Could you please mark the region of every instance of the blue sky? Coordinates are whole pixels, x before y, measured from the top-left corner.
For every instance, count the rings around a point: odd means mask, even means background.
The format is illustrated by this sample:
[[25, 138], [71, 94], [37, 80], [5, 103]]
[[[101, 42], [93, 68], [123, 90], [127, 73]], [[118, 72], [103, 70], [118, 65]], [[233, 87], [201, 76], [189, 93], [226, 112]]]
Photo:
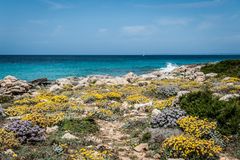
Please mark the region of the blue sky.
[[220, 54], [224, 53], [229, 54], [240, 54], [240, 0], [0, 0], [0, 54]]

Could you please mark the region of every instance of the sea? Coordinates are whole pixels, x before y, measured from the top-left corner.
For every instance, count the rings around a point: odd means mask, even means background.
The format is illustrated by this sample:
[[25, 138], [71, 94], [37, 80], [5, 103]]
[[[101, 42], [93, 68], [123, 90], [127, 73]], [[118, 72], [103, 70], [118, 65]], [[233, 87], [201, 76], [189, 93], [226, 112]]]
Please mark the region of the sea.
[[106, 75], [119, 76], [132, 72], [138, 75], [148, 73], [155, 70], [161, 70], [170, 71], [178, 66], [182, 65], [191, 64], [200, 64], [210, 62], [217, 62], [222, 60], [231, 59], [240, 59], [240, 55], [0, 55], [0, 79], [2, 79], [8, 75], [12, 75], [20, 79], [29, 81], [40, 78], [47, 78], [50, 80], [55, 80], [59, 78], [67, 77], [71, 76], [78, 77], [93, 75]]

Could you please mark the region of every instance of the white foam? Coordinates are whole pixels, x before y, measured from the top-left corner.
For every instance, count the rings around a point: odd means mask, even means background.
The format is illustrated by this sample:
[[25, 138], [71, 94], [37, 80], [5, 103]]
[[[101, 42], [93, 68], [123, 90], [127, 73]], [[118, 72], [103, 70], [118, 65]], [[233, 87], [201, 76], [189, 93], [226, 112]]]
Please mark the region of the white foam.
[[174, 69], [178, 67], [178, 65], [172, 63], [168, 63], [167, 62], [166, 67], [161, 68], [161, 71], [166, 73], [169, 72], [173, 71]]

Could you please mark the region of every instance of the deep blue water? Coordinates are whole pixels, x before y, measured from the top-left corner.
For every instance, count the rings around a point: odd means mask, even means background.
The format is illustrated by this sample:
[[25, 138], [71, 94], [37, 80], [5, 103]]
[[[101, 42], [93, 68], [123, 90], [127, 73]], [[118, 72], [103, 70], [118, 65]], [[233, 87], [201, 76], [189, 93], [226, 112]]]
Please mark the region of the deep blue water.
[[135, 56], [110, 56], [112, 55], [104, 56], [49, 56], [41, 56], [37, 55], [33, 56], [15, 56], [0, 56], [0, 79], [8, 75], [13, 75], [20, 79], [31, 80], [39, 78], [46, 77], [52, 80], [63, 77], [72, 76], [84, 76], [97, 74], [122, 75], [127, 73], [131, 71], [137, 74], [141, 74], [165, 67], [167, 63], [171, 63], [179, 65], [188, 64], [196, 64], [210, 62], [214, 62], [226, 59], [240, 59], [240, 55], [206, 55], [202, 56], [198, 55], [169, 55]]

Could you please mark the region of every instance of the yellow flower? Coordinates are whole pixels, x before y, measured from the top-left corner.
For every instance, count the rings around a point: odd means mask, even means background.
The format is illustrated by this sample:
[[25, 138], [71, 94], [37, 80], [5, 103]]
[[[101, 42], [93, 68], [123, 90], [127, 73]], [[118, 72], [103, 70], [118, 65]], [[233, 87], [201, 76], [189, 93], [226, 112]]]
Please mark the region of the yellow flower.
[[199, 138], [203, 137], [204, 136], [209, 134], [211, 130], [215, 130], [217, 126], [216, 122], [210, 122], [206, 119], [199, 119], [198, 117], [188, 116], [183, 118], [182, 118], [177, 121], [177, 122], [182, 129], [187, 133], [191, 134]]
[[166, 150], [170, 151], [170, 156], [171, 154], [173, 158], [188, 158], [194, 155], [199, 157], [200, 158], [212, 157], [218, 154], [222, 151], [222, 148], [220, 146], [216, 145], [215, 144], [213, 140], [205, 140], [197, 138], [193, 136], [187, 135], [181, 135], [177, 136], [173, 136], [167, 139], [163, 142], [163, 148]]

